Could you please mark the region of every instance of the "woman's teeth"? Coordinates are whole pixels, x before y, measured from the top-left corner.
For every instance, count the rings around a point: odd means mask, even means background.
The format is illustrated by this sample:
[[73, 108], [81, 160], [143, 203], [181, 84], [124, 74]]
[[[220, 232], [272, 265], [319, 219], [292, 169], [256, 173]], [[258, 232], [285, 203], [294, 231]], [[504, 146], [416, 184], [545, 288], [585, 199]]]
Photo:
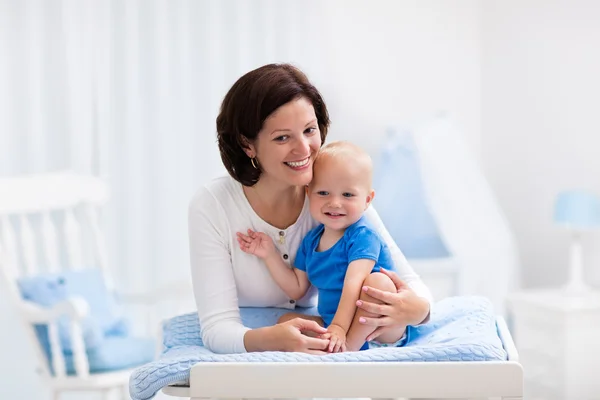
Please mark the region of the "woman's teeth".
[[284, 162], [288, 165], [292, 167], [301, 167], [307, 165], [310, 159], [310, 158], [303, 159], [305, 160], [294, 162]]

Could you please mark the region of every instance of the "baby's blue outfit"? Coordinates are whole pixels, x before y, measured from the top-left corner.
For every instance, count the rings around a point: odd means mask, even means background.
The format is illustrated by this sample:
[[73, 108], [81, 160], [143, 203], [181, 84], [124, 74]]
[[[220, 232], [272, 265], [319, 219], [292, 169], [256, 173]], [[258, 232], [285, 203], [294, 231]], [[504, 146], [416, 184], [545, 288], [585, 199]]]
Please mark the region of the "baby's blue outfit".
[[388, 270], [396, 270], [390, 251], [384, 241], [363, 216], [356, 222], [346, 229], [342, 238], [329, 249], [321, 252], [316, 250], [325, 226], [321, 224], [310, 231], [303, 240], [295, 258], [294, 267], [307, 273], [309, 281], [318, 289], [318, 311], [324, 322], [326, 327], [330, 325], [335, 315], [341, 298], [342, 290], [348, 265], [353, 261], [359, 259], [367, 259], [374, 260], [375, 264], [371, 272], [379, 272], [381, 267]]

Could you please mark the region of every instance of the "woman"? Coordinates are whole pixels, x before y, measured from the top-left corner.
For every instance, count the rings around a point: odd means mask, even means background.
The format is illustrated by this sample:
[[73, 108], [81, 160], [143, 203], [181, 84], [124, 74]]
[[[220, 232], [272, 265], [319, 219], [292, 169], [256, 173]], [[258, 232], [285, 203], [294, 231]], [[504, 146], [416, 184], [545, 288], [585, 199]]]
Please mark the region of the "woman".
[[[284, 307], [290, 309], [315, 305], [315, 292], [311, 291], [297, 302], [288, 298], [271, 277], [259, 259], [240, 251], [235, 232], [245, 232], [249, 229], [265, 232], [273, 237], [283, 258], [292, 265], [302, 237], [317, 224], [310, 215], [304, 187], [311, 181], [314, 158], [325, 140], [330, 122], [326, 106], [320, 94], [301, 71], [290, 65], [269, 64], [247, 73], [236, 82], [225, 96], [217, 120], [218, 145], [223, 163], [230, 175], [214, 180], [201, 188], [191, 201], [189, 208], [189, 235], [193, 285], [205, 347], [217, 353], [232, 353], [262, 351], [295, 351], [324, 355], [329, 342], [317, 336], [327, 331], [314, 321], [298, 318], [273, 326], [256, 329], [247, 328], [241, 322], [239, 307]], [[369, 340], [398, 325], [417, 325], [427, 320], [431, 301], [429, 290], [411, 268], [371, 206], [365, 214], [378, 230], [390, 248], [400, 277], [388, 271], [398, 289], [397, 293], [386, 293], [367, 287], [365, 300], [358, 306], [374, 315], [362, 322], [377, 327]]]

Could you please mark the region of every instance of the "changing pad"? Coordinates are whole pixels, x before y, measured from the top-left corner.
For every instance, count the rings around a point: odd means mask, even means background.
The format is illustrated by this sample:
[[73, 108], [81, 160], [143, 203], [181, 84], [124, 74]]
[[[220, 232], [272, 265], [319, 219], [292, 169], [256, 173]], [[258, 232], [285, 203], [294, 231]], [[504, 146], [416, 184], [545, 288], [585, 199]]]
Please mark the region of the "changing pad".
[[[507, 356], [497, 332], [493, 307], [489, 300], [482, 297], [470, 296], [447, 298], [435, 304], [432, 308], [430, 321], [426, 324], [416, 327], [409, 327], [407, 331], [408, 339], [403, 347], [382, 347], [361, 351], [330, 354], [322, 356], [291, 352], [259, 352], [235, 354], [215, 354], [202, 346], [199, 322], [196, 314], [187, 314], [170, 319], [164, 326], [164, 343], [165, 349], [159, 359], [134, 370], [130, 378], [130, 395], [133, 400], [145, 400], [150, 399], [165, 386], [175, 384], [186, 384], [189, 379], [191, 366], [201, 362], [397, 362], [418, 361], [422, 362], [449, 361], [505, 361]], [[278, 318], [290, 310], [273, 308], [241, 308], [241, 317], [246, 326], [255, 328], [274, 324]], [[316, 309], [295, 309], [308, 314], [316, 314]]]

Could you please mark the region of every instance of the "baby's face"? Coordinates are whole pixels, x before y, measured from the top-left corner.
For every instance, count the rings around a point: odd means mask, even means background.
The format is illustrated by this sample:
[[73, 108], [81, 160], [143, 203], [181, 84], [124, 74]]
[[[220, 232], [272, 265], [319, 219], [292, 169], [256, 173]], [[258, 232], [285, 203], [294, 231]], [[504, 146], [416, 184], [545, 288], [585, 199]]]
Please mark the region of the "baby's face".
[[370, 186], [370, 175], [359, 165], [331, 158], [319, 160], [314, 169], [312, 181], [308, 188], [311, 215], [318, 221], [333, 230], [342, 230], [359, 220], [373, 198], [373, 192]]

